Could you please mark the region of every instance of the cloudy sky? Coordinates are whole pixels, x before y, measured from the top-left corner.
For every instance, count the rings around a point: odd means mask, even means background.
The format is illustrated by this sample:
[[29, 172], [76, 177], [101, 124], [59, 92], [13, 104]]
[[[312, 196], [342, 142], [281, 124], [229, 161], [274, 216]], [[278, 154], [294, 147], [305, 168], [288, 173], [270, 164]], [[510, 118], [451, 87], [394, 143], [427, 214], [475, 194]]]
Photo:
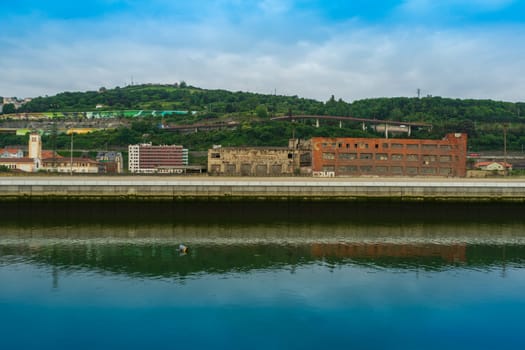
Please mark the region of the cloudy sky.
[[448, 97], [525, 101], [525, 0], [185, 0], [19, 0], [13, 1], [3, 0], [0, 15], [0, 96], [35, 97], [66, 91], [81, 91], [129, 85], [132, 79], [136, 83], [172, 83], [184, 80], [193, 86], [301, 96], [326, 101], [332, 94], [347, 101], [371, 97], [416, 96], [419, 87], [421, 94]]

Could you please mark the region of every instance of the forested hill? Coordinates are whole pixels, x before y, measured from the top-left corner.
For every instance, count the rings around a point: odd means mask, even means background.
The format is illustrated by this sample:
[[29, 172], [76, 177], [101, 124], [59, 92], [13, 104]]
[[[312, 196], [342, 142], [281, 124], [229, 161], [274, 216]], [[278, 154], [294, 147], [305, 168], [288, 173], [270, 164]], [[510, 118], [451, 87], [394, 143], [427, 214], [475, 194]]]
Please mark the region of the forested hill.
[[[54, 96], [38, 97], [20, 107], [16, 112], [66, 112], [144, 110], [169, 111], [192, 111], [184, 115], [162, 113], [163, 122], [174, 124], [211, 123], [217, 121], [236, 121], [241, 123], [241, 127], [235, 130], [226, 130], [202, 132], [197, 135], [169, 135], [158, 130], [159, 120], [153, 117], [134, 121], [128, 130], [119, 130], [100, 137], [107, 144], [116, 146], [145, 140], [143, 135], [148, 135], [148, 140], [157, 143], [181, 143], [193, 149], [205, 149], [216, 143], [233, 146], [244, 145], [283, 145], [292, 134], [298, 137], [325, 136], [359, 136], [370, 137], [380, 135], [370, 129], [362, 130], [359, 125], [348, 125], [344, 130], [324, 122], [319, 128], [307, 121], [292, 126], [285, 122], [268, 122], [271, 117], [291, 114], [330, 115], [386, 120], [421, 122], [432, 123], [432, 130], [414, 130], [412, 137], [439, 138], [448, 132], [466, 132], [469, 136], [469, 150], [502, 150], [504, 128], [506, 130], [508, 150], [522, 150], [525, 144], [525, 102], [516, 103], [488, 100], [465, 100], [427, 96], [420, 98], [413, 97], [375, 98], [346, 102], [333, 96], [324, 102], [292, 96], [202, 89], [181, 82], [173, 85], [137, 85], [111, 89], [101, 88], [97, 91], [60, 93]], [[86, 136], [86, 147], [100, 147], [101, 141], [92, 141], [96, 136]]]
[[258, 111], [261, 116], [264, 109], [269, 115], [302, 114], [332, 115], [405, 121], [437, 122], [452, 119], [490, 122], [515, 121], [525, 121], [525, 103], [516, 103], [487, 100], [466, 100], [435, 97], [412, 98], [404, 97], [367, 99], [348, 102], [333, 97], [324, 102], [292, 96], [287, 96], [241, 92], [232, 92], [224, 90], [209, 90], [188, 86], [184, 82], [173, 85], [137, 85], [111, 89], [101, 88], [97, 91], [79, 92], [66, 92], [48, 97], [38, 97], [21, 107], [17, 112], [92, 111], [97, 106], [110, 110], [138, 109], [145, 110], [191, 110], [205, 114], [222, 115], [228, 114], [235, 115], [254, 115]]

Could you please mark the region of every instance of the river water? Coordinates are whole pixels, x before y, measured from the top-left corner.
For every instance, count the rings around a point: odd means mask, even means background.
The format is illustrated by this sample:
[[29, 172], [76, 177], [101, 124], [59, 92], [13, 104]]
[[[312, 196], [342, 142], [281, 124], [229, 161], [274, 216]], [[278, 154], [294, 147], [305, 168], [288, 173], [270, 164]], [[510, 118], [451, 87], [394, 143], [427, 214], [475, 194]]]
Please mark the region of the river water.
[[[32, 209], [22, 208], [0, 227], [0, 349], [198, 348], [307, 349], [316, 348], [381, 349], [523, 349], [525, 302], [525, 221], [513, 214], [514, 220], [488, 218], [477, 209], [464, 220], [453, 220], [405, 215], [405, 219], [369, 220], [356, 219], [318, 220], [305, 216], [300, 220], [267, 220], [245, 220], [232, 214], [227, 220], [178, 220], [152, 215], [154, 219], [92, 220], [101, 213], [55, 215], [53, 220], [23, 218], [28, 213], [47, 209], [40, 206]], [[178, 250], [180, 243], [190, 248], [185, 255]]]

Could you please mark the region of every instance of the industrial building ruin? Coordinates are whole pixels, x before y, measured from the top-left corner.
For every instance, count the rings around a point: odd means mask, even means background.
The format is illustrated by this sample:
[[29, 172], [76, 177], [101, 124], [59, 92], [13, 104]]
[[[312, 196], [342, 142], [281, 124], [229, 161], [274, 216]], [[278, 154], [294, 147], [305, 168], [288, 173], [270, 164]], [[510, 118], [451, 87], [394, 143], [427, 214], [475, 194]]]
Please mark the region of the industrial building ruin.
[[301, 141], [294, 139], [289, 141], [288, 147], [227, 147], [215, 146], [208, 151], [208, 174], [212, 175], [231, 176], [274, 176], [309, 175], [311, 168], [311, 149], [309, 141]]
[[208, 151], [208, 173], [212, 175], [233, 176], [287, 176], [296, 175], [320, 177], [394, 176], [421, 176], [466, 177], [467, 135], [462, 133], [447, 134], [442, 140], [418, 139], [351, 138], [334, 138], [316, 137], [306, 141], [290, 140], [288, 147], [224, 147], [216, 146]]

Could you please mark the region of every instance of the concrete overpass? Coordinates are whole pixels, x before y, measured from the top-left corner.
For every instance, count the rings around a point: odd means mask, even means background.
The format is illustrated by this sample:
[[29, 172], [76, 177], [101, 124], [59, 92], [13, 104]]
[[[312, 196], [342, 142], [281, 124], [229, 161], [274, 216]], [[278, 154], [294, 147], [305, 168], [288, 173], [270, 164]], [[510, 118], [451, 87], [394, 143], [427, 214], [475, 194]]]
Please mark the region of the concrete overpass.
[[334, 120], [339, 121], [339, 127], [342, 128], [343, 121], [350, 122], [358, 122], [362, 124], [362, 129], [365, 130], [367, 124], [382, 125], [384, 128], [385, 137], [388, 138], [389, 131], [402, 132], [406, 132], [410, 137], [412, 127], [423, 127], [432, 129], [432, 124], [420, 122], [407, 122], [387, 120], [372, 119], [342, 116], [318, 115], [294, 115], [290, 116], [271, 117], [271, 120], [283, 120], [294, 121], [300, 119], [313, 119], [316, 123], [316, 127], [320, 126], [319, 120]]

